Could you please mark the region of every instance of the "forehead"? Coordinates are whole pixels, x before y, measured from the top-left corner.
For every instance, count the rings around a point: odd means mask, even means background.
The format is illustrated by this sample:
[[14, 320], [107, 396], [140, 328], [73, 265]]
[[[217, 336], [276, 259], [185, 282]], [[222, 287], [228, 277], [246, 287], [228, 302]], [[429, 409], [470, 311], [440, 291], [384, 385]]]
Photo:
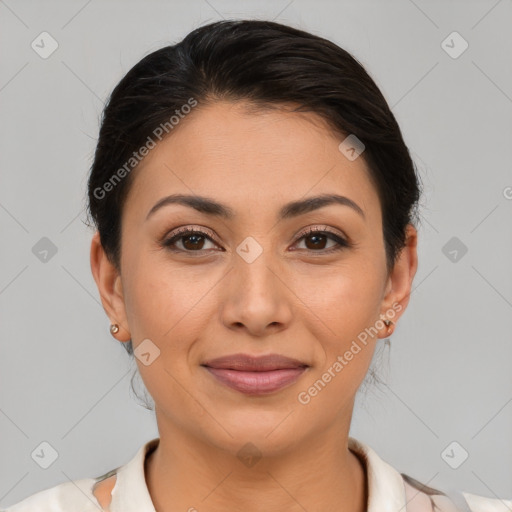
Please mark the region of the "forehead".
[[256, 110], [243, 103], [218, 102], [197, 107], [177, 125], [171, 134], [156, 145], [136, 169], [127, 206], [137, 203], [137, 208], [144, 216], [159, 199], [166, 195], [179, 192], [213, 197], [231, 206], [235, 212], [253, 214], [271, 209], [277, 211], [283, 203], [313, 195], [338, 193], [349, 197], [363, 209], [369, 222], [381, 220], [377, 193], [372, 184], [365, 161], [360, 157], [352, 161], [339, 151], [338, 146], [345, 136], [334, 132], [320, 116], [311, 112], [292, 112], [274, 109]]

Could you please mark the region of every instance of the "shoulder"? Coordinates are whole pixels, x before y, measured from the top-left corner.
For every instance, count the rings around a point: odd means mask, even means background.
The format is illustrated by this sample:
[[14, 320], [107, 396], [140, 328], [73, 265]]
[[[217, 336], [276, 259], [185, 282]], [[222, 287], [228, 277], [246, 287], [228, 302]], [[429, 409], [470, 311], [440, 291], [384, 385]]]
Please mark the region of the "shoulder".
[[352, 437], [349, 437], [349, 449], [359, 456], [366, 470], [368, 486], [368, 512], [381, 512], [382, 510], [408, 512], [512, 512], [512, 499], [489, 498], [454, 489], [436, 488], [430, 487], [408, 475], [400, 472], [394, 467], [383, 459], [368, 445]]
[[512, 511], [512, 500], [490, 498], [463, 492], [455, 493], [450, 496], [446, 495], [435, 495], [431, 496], [434, 507], [432, 511], [449, 512], [508, 512]]
[[490, 498], [472, 494], [464, 492], [463, 494], [470, 508], [471, 512], [512, 512], [512, 499], [504, 499]]
[[407, 503], [406, 512], [512, 512], [512, 500], [490, 498], [456, 490], [438, 490], [428, 487], [407, 475], [403, 474], [404, 480], [404, 484]]
[[100, 477], [94, 478], [85, 478], [59, 484], [53, 487], [34, 493], [21, 501], [7, 508], [0, 511], [1, 512], [68, 512], [71, 510], [79, 510], [82, 512], [98, 512], [98, 510], [108, 510], [111, 500], [111, 494], [116, 482], [116, 474], [114, 469], [108, 473]]
[[157, 437], [141, 445], [133, 457], [123, 464], [98, 477], [84, 478], [62, 483], [50, 488], [34, 493], [23, 500], [4, 509], [0, 509], [0, 512], [96, 512], [103, 510], [126, 511], [129, 503], [132, 510], [151, 510], [152, 502], [145, 482], [144, 467], [146, 454], [157, 446], [160, 439]]

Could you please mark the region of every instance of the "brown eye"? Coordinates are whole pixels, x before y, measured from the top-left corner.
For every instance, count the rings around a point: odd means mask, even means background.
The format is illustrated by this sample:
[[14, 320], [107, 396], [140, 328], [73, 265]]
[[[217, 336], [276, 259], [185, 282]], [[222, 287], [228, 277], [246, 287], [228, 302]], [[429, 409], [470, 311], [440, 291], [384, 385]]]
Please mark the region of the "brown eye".
[[305, 244], [308, 249], [325, 249], [325, 246], [328, 240], [327, 236], [323, 234], [311, 234], [305, 237]]
[[206, 238], [202, 235], [192, 234], [193, 235], [183, 236], [181, 237], [183, 246], [187, 249], [193, 250], [196, 249], [202, 249], [204, 244], [204, 238]]
[[[304, 240], [306, 249], [315, 252], [319, 252], [324, 251], [328, 253], [334, 251], [349, 247], [350, 244], [344, 239], [333, 233], [328, 231], [315, 229], [311, 229], [300, 237], [298, 241]], [[325, 247], [329, 240], [333, 242], [332, 246]]]
[[[210, 236], [209, 236], [203, 231], [196, 229], [186, 229], [162, 242], [163, 246], [172, 251], [179, 252], [199, 252], [203, 250], [206, 250], [204, 246], [208, 241], [214, 243]], [[178, 247], [180, 243], [182, 247]]]

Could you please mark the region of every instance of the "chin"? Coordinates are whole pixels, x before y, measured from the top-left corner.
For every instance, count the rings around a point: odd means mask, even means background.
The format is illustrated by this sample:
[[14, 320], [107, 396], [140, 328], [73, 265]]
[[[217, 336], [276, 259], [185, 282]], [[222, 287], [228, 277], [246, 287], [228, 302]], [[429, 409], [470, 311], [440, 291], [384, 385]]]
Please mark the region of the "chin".
[[284, 408], [263, 411], [256, 407], [251, 410], [243, 411], [239, 409], [230, 414], [222, 416], [216, 416], [216, 420], [225, 428], [215, 429], [221, 436], [216, 436], [214, 443], [220, 445], [234, 454], [247, 443], [251, 443], [267, 455], [276, 455], [289, 449], [300, 441], [300, 428], [293, 414], [289, 416], [289, 412]]

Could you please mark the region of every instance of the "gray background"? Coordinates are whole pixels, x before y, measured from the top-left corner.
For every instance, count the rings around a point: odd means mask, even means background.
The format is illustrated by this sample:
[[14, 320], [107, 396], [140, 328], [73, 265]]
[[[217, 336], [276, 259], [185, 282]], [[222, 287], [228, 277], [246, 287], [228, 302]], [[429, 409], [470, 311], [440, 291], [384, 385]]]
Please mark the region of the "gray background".
[[[109, 325], [90, 271], [89, 252], [92, 232], [83, 224], [87, 174], [92, 158], [103, 101], [122, 76], [147, 53], [177, 41], [198, 26], [224, 17], [274, 19], [327, 37], [351, 52], [366, 67], [386, 97], [398, 121], [425, 185], [419, 246], [419, 266], [409, 307], [391, 338], [391, 350], [379, 350], [374, 361], [384, 382], [359, 394], [350, 434], [365, 442], [394, 467], [434, 487], [452, 487], [491, 497], [512, 497], [512, 468], [511, 217], [512, 5], [511, 1], [291, 1], [242, 2], [215, 0], [158, 1], [26, 1], [0, 0], [0, 153], [1, 157], [0, 220], [2, 236], [0, 291], [1, 330], [0, 387], [0, 507], [8, 506], [35, 492], [68, 480], [99, 475], [129, 460], [142, 443], [158, 435], [152, 413], [141, 407], [129, 389], [134, 364], [108, 331]], [[58, 451], [58, 460], [43, 470], [30, 456], [44, 440]], [[470, 454], [456, 470], [449, 466], [441, 454], [455, 440]], [[441, 44], [455, 30], [470, 44], [465, 52], [453, 59]], [[30, 45], [45, 30], [60, 46], [45, 60]], [[58, 250], [43, 263], [32, 250], [46, 236]], [[463, 448], [455, 447], [450, 460], [460, 462]], [[454, 52], [461, 48], [460, 41], [447, 41]], [[448, 250], [459, 250], [456, 262]]]

